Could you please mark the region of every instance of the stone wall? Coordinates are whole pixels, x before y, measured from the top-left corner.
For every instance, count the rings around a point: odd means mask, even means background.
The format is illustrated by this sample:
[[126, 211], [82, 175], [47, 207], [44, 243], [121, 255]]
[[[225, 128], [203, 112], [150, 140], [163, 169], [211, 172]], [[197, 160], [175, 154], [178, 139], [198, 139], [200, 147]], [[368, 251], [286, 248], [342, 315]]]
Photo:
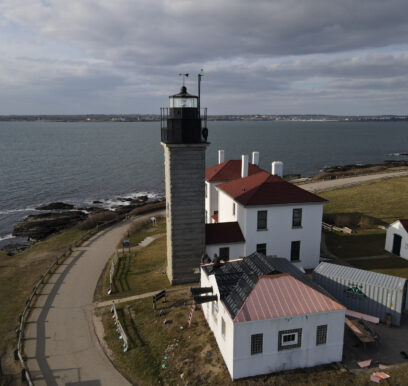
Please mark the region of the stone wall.
[[162, 144], [165, 152], [166, 204], [167, 238], [167, 274], [171, 284], [178, 284], [199, 281], [199, 274], [193, 271], [199, 267], [205, 248], [205, 206], [204, 200], [205, 162], [205, 152], [207, 144]]

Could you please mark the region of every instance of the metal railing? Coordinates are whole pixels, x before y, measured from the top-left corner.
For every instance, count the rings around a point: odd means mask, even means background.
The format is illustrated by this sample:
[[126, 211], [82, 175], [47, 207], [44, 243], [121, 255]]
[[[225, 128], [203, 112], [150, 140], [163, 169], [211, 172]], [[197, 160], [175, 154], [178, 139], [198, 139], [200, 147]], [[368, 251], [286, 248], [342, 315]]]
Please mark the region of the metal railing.
[[40, 278], [33, 288], [31, 295], [26, 301], [26, 305], [23, 312], [19, 316], [19, 326], [16, 331], [17, 337], [17, 345], [14, 351], [14, 359], [20, 361], [22, 368], [21, 376], [23, 381], [27, 381], [28, 385], [32, 386], [33, 384], [29, 371], [24, 359], [24, 349], [23, 345], [24, 337], [24, 329], [27, 318], [34, 303], [35, 297], [39, 288], [44, 282], [47, 276], [48, 275], [53, 273], [53, 269], [59, 265], [64, 259], [71, 255], [73, 247], [78, 247], [84, 241], [108, 226], [121, 221], [126, 217], [120, 216], [113, 220], [103, 223], [88, 231], [65, 250], [60, 256], [56, 257], [55, 261], [49, 266], [44, 274]]
[[111, 312], [113, 313], [113, 318], [115, 322], [116, 326], [116, 331], [119, 335], [119, 339], [123, 340], [123, 352], [127, 352], [129, 347], [128, 340], [127, 336], [119, 320], [114, 300], [112, 304]]

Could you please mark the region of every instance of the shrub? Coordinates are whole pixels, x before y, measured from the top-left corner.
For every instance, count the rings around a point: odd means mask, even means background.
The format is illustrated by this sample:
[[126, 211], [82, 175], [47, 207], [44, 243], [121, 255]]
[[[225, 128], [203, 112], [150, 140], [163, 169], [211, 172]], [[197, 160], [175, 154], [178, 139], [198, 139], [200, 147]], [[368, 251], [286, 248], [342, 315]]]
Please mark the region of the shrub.
[[111, 221], [118, 218], [118, 215], [114, 212], [107, 210], [105, 211], [96, 213], [92, 215], [85, 220], [80, 223], [79, 223], [77, 227], [82, 230], [87, 230], [96, 227], [96, 225]]

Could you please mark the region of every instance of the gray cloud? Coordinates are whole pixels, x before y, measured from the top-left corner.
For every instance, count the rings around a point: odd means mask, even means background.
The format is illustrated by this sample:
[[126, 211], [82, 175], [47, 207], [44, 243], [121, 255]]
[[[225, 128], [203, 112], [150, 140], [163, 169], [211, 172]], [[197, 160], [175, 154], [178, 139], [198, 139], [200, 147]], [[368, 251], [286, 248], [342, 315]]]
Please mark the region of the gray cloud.
[[[156, 112], [160, 105], [167, 103], [167, 94], [175, 91], [180, 83], [175, 74], [206, 69], [204, 88], [212, 113], [269, 112], [307, 112], [349, 113], [351, 108], [356, 113], [402, 112], [405, 108], [399, 93], [407, 92], [408, 30], [405, 15], [406, 0], [344, 0], [335, 2], [324, 0], [209, 0], [200, 3], [190, 0], [117, 0], [72, 0], [68, 2], [32, 0], [3, 0], [0, 6], [0, 33], [5, 37], [0, 46], [5, 53], [0, 60], [0, 95], [3, 102], [0, 114], [11, 110], [25, 112], [23, 106], [31, 105], [34, 110], [47, 101], [49, 112]], [[21, 109], [7, 101], [4, 89], [10, 89], [16, 100], [21, 100]], [[349, 101], [354, 96], [356, 104]]]

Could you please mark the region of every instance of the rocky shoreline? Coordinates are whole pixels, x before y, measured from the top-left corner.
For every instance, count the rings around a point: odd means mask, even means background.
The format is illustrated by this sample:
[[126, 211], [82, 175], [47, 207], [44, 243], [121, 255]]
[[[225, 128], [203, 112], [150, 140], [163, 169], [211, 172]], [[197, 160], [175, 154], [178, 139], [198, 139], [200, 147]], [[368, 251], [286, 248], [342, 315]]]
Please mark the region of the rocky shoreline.
[[54, 202], [34, 208], [43, 213], [29, 215], [20, 222], [14, 226], [12, 235], [22, 241], [13, 241], [1, 247], [9, 255], [15, 255], [25, 250], [37, 242], [45, 239], [54, 234], [75, 226], [81, 227], [81, 223], [84, 227], [91, 226], [95, 223], [103, 222], [105, 218], [117, 215], [125, 215], [137, 208], [152, 203], [160, 202], [160, 200], [149, 201], [148, 196], [142, 195], [135, 198], [119, 197], [115, 199], [119, 202], [123, 202], [123, 205], [116, 205], [110, 209], [106, 209], [101, 206], [102, 202], [97, 200], [93, 201], [93, 206], [76, 208], [74, 205], [62, 202]]

